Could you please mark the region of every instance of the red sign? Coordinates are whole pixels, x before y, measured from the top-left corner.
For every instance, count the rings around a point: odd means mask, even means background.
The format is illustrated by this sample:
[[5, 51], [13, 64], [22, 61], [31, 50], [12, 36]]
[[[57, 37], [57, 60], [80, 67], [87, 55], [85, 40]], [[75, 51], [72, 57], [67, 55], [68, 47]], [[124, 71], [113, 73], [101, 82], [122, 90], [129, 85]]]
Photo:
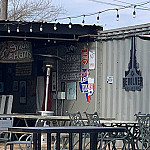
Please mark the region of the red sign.
[[88, 57], [88, 50], [86, 49], [82, 49], [82, 54], [81, 59], [83, 64], [85, 65], [87, 63]]

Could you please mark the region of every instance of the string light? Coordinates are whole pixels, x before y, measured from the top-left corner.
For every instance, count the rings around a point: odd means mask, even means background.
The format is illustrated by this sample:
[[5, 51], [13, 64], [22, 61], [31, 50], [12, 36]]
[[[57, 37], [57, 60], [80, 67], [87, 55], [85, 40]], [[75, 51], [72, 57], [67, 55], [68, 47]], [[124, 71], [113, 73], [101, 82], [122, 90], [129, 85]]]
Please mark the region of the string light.
[[70, 19], [69, 26], [67, 26], [71, 29], [72, 28], [71, 17], [67, 17]]
[[43, 31], [42, 22], [40, 26], [40, 31], [42, 32]]
[[[96, 19], [98, 24], [100, 20], [100, 13], [104, 13], [108, 11], [115, 11], [113, 10], [117, 11], [116, 20], [119, 21], [119, 16], [120, 18], [119, 14], [119, 10], [127, 9], [128, 8], [132, 8], [134, 6], [133, 14], [133, 18], [137, 17], [136, 16], [136, 10], [134, 9], [140, 9], [139, 6], [146, 5], [147, 3], [148, 2], [143, 3], [138, 5], [132, 4], [126, 6], [122, 6], [122, 7], [115, 9], [117, 8], [113, 8], [107, 9], [97, 12], [89, 14], [83, 15], [74, 16], [70, 17], [59, 18], [55, 19], [54, 28], [54, 30], [57, 30], [57, 22], [55, 21], [60, 20], [68, 19], [69, 18], [70, 20], [70, 21], [68, 25], [68, 26], [71, 30], [72, 26], [71, 19], [80, 18], [78, 17], [83, 17], [82, 24], [80, 25], [84, 26], [85, 24], [85, 16], [89, 16], [88, 17], [90, 16], [97, 15]], [[9, 25], [7, 27], [7, 32], [10, 33], [11, 31], [10, 27], [9, 26], [10, 23], [9, 23], [5, 25]], [[30, 32], [33, 32], [32, 23], [31, 24], [31, 25], [29, 29]], [[40, 29], [38, 30], [43, 31], [43, 25], [42, 27], [43, 23], [42, 25], [43, 21], [40, 26]], [[17, 32], [20, 32], [19, 24], [18, 22]], [[149, 9], [144, 9], [147, 10]], [[148, 4], [149, 3], [150, 3], [149, 1]]]
[[30, 28], [30, 32], [33, 32], [32, 26], [32, 22], [31, 24]]
[[17, 27], [17, 31], [19, 34], [20, 29], [19, 31], [19, 23]]
[[57, 30], [57, 25], [56, 27], [57, 22], [56, 24], [57, 19], [55, 19], [54, 30]]
[[135, 4], [133, 14], [133, 18], [136, 18], [136, 14], [135, 10], [136, 6]]
[[7, 30], [9, 34], [11, 32], [10, 29], [9, 25], [8, 24], [8, 29]]
[[48, 42], [50, 42], [50, 39], [48, 39]]
[[117, 11], [117, 16], [116, 20], [119, 21], [119, 16], [118, 9], [116, 9]]
[[97, 18], [97, 23], [99, 23], [100, 17], [99, 16], [99, 12]]
[[84, 21], [85, 15], [83, 15], [82, 26], [84, 26], [85, 20]]

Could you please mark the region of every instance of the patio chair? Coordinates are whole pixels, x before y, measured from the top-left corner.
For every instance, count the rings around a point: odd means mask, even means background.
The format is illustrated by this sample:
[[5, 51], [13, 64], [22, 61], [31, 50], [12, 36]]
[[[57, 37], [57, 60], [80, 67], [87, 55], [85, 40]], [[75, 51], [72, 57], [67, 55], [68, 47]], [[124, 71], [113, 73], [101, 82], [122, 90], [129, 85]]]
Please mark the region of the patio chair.
[[[110, 150], [111, 149], [110, 147], [111, 142], [112, 144], [112, 149], [115, 150], [116, 150], [116, 145], [115, 147], [116, 140], [124, 140], [125, 138], [124, 134], [123, 136], [122, 133], [113, 133], [109, 132], [111, 133], [101, 133], [98, 135], [98, 139], [99, 145], [98, 149], [106, 149], [108, 145], [108, 149]], [[87, 118], [88, 122], [87, 122], [89, 126], [105, 126], [103, 125], [102, 125], [98, 114], [97, 112], [91, 113], [84, 112]], [[104, 145], [103, 143], [104, 141]]]
[[86, 116], [88, 121], [87, 124], [90, 126], [102, 126], [101, 122], [100, 124], [100, 119], [97, 112], [96, 112], [92, 114], [85, 112], [84, 112]]
[[[33, 148], [32, 149], [33, 135], [31, 134], [20, 134], [22, 135], [18, 138], [17, 136], [17, 140], [12, 140], [10, 136], [9, 140], [5, 143], [5, 150], [7, 150], [7, 146], [10, 145], [12, 148], [14, 144], [18, 144], [20, 150], [23, 150], [23, 146], [21, 145], [25, 145], [25, 149], [28, 150], [32, 150]], [[39, 119], [38, 118], [35, 124], [35, 126], [43, 126], [44, 122], [43, 122]], [[12, 123], [11, 126], [8, 127], [13, 127], [13, 125]], [[10, 134], [12, 134], [11, 131]]]
[[137, 121], [138, 121], [140, 134], [138, 140], [142, 144], [141, 147], [142, 150], [149, 150], [150, 148], [150, 114], [146, 114], [138, 113], [139, 114], [135, 114]]
[[24, 145], [25, 149], [28, 150], [32, 150], [33, 148], [32, 147], [33, 135], [31, 134], [21, 134], [21, 136], [19, 138], [17, 137], [18, 140], [12, 140], [10, 137], [9, 142], [8, 140], [5, 144], [5, 150], [7, 150], [7, 146], [11, 145], [9, 146], [13, 148], [11, 149], [13, 149], [14, 144], [18, 144], [18, 150], [21, 149], [19, 150], [23, 150], [23, 146], [21, 145]]
[[[8, 128], [13, 127], [13, 124], [14, 118], [10, 116], [1, 116], [0, 119], [0, 132], [1, 130], [0, 137], [0, 142], [4, 142], [5, 144], [5, 150], [7, 149], [7, 145], [13, 146], [13, 144], [30, 144], [31, 147], [31, 142], [27, 141], [21, 141], [20, 142], [21, 138], [25, 137], [25, 135], [22, 135], [19, 139], [19, 141], [13, 142], [15, 141], [11, 141], [12, 137], [12, 133], [10, 132], [8, 132]], [[21, 150], [21, 147], [20, 148]]]
[[[88, 120], [87, 124], [90, 126], [102, 126], [101, 122], [100, 124], [100, 119], [97, 112], [91, 113], [84, 112], [87, 118], [87, 122]], [[107, 142], [111, 142], [109, 141], [111, 140], [107, 138], [106, 140], [106, 137], [102, 139], [103, 136], [101, 135], [104, 133], [102, 133], [98, 135], [99, 139], [98, 137], [98, 141], [100, 141], [100, 144], [99, 148], [102, 147], [102, 143], [101, 142], [104, 141], [106, 146], [107, 143], [108, 143], [108, 148], [110, 150], [110, 143]]]
[[[68, 116], [69, 114], [70, 121], [70, 125], [73, 126], [85, 126], [85, 124], [83, 120], [80, 112], [79, 111], [76, 113], [70, 113], [67, 111]], [[83, 139], [83, 150], [86, 149], [87, 145], [88, 147], [89, 142], [88, 141], [86, 145], [86, 139], [89, 139], [90, 135], [87, 133], [85, 133], [82, 135]], [[79, 141], [80, 140], [75, 141], [75, 139], [78, 135], [75, 133], [73, 135], [73, 140], [72, 138], [73, 143], [73, 147], [75, 147]]]
[[9, 132], [7, 132], [9, 127], [12, 127], [13, 125], [13, 118], [11, 117], [6, 116], [2, 116], [1, 118], [0, 116], [0, 142], [5, 142], [10, 141], [11, 137], [11, 133]]

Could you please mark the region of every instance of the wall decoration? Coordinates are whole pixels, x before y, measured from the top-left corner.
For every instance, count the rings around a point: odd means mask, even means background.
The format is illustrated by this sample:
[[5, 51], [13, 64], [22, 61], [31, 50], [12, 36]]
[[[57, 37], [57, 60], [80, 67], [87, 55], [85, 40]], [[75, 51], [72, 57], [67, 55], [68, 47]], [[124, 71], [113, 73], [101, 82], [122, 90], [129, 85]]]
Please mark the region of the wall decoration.
[[0, 92], [4, 92], [4, 83], [2, 82], [0, 82]]
[[20, 81], [19, 87], [20, 101], [21, 104], [26, 104], [26, 81]]
[[52, 72], [52, 91], [56, 91], [56, 72]]
[[90, 102], [90, 98], [92, 94], [93, 94], [95, 89], [94, 78], [90, 78], [88, 77], [88, 73], [87, 69], [82, 69], [81, 76], [81, 82], [79, 82], [80, 91], [83, 93], [85, 93], [87, 101], [88, 102]]
[[82, 49], [81, 56], [81, 60], [84, 65], [87, 63], [88, 59], [88, 50], [86, 49]]
[[92, 94], [93, 95], [95, 89], [94, 78], [88, 78], [88, 93], [86, 93], [86, 97], [88, 102], [90, 102], [90, 98]]
[[89, 69], [92, 69], [90, 70], [95, 69], [95, 50], [90, 50], [89, 53]]
[[18, 81], [13, 81], [13, 91], [16, 92], [18, 91]]
[[131, 44], [130, 57], [130, 61], [128, 65], [128, 71], [125, 71], [125, 77], [123, 79], [123, 89], [125, 89], [127, 91], [141, 91], [141, 90], [143, 87], [143, 77], [141, 76], [141, 72], [139, 69], [138, 71], [136, 53], [136, 48], [135, 37], [134, 35], [131, 39]]
[[76, 82], [68, 82], [66, 83], [67, 85], [66, 84], [67, 91], [67, 100], [76, 100]]
[[87, 69], [82, 69], [81, 74], [81, 82], [79, 82], [80, 89], [82, 93], [88, 93], [88, 76]]

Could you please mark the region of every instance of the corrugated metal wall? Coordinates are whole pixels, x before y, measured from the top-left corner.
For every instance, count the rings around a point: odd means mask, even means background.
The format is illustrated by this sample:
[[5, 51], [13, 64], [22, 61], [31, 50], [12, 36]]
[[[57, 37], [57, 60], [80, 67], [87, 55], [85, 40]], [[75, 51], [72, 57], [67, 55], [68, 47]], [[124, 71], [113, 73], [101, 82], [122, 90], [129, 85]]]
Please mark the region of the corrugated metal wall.
[[[75, 100], [65, 100], [64, 103], [64, 115], [67, 109], [68, 112], [74, 113], [78, 111], [80, 111], [82, 115], [86, 115], [82, 113], [84, 112], [93, 113], [95, 110], [95, 93], [91, 96], [90, 103], [87, 102], [86, 95], [83, 93], [81, 93], [79, 85], [79, 81], [75, 82], [77, 83], [77, 99]], [[88, 51], [91, 50], [96, 50], [96, 44], [95, 42], [91, 42], [90, 44], [89, 42], [87, 46], [87, 43], [83, 43], [83, 44], [78, 46], [78, 49], [80, 53], [83, 48], [86, 49], [87, 47]], [[84, 65], [83, 64], [82, 62], [81, 65], [81, 69], [84, 68], [88, 70], [89, 74], [88, 77], [93, 78], [94, 78], [94, 81], [96, 81], [95, 77], [96, 75], [96, 69], [92, 70], [87, 69], [90, 67], [88, 63]]]
[[[99, 67], [98, 68], [98, 72], [99, 82], [97, 88], [98, 86], [98, 92], [102, 93], [98, 96], [98, 100], [101, 106], [99, 108], [99, 112], [102, 117], [114, 117], [119, 120], [135, 120], [134, 114], [140, 112], [138, 111], [145, 113], [150, 113], [150, 57], [150, 41], [140, 39], [139, 37], [136, 37], [136, 53], [137, 61], [139, 64], [139, 69], [142, 73], [143, 81], [143, 87], [141, 91], [125, 91], [122, 87], [123, 77], [125, 77], [125, 73], [128, 69], [128, 64], [130, 60], [131, 39], [131, 33], [125, 34], [129, 36], [124, 36], [124, 35], [119, 38], [120, 35], [114, 35], [115, 31], [110, 31], [106, 32], [103, 32], [100, 34], [103, 38], [100, 38], [99, 42], [100, 46], [98, 48], [99, 53], [98, 54], [101, 59], [98, 63]], [[113, 84], [109, 84], [105, 81], [107, 81], [107, 76], [113, 76]], [[104, 39], [105, 34], [109, 35], [110, 33], [113, 34], [113, 38], [108, 38], [106, 35]], [[141, 33], [138, 32], [140, 35], [145, 28], [141, 27], [138, 31], [139, 31], [140, 29]], [[135, 31], [132, 35], [136, 35], [137, 31], [136, 27], [135, 25]], [[126, 28], [122, 29], [124, 34], [126, 29]]]

